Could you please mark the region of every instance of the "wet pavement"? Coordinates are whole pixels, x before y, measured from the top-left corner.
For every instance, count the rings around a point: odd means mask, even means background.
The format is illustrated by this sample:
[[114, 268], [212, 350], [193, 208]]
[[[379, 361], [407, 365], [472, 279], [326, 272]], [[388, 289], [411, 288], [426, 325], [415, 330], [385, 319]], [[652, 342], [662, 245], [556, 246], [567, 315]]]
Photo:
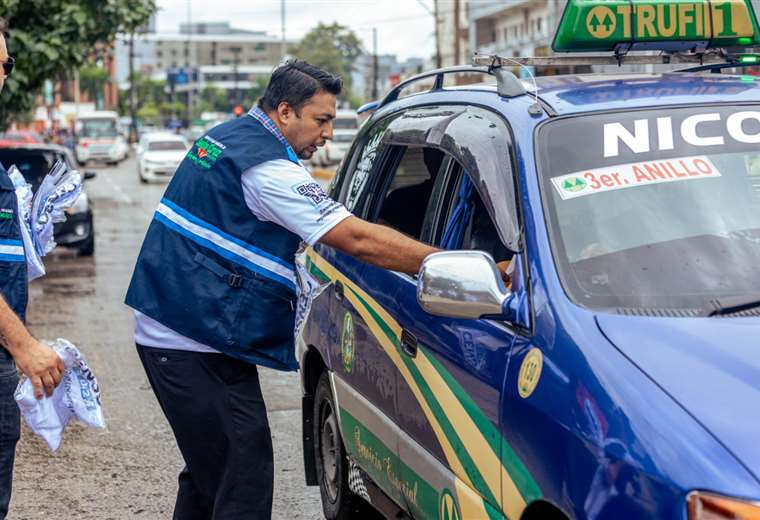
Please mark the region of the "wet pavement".
[[[166, 185], [140, 185], [133, 157], [117, 167], [92, 166], [98, 177], [85, 183], [95, 214], [96, 250], [92, 258], [78, 258], [75, 253], [60, 249], [46, 259], [47, 276], [31, 284], [28, 326], [38, 339], [67, 338], [79, 347], [99, 380], [107, 424], [106, 431], [89, 430], [77, 424], [69, 424], [58, 452], [52, 452], [24, 426], [16, 455], [14, 486], [9, 519], [64, 519], [101, 520], [131, 518], [158, 519], [171, 518], [177, 488], [176, 477], [183, 464], [169, 427], [149, 387], [133, 343], [133, 320], [131, 311], [122, 303], [144, 233]], [[312, 519], [323, 518], [318, 488], [305, 486], [301, 441], [300, 390], [298, 374], [261, 369], [262, 389], [267, 403], [275, 453], [275, 486], [273, 519]]]

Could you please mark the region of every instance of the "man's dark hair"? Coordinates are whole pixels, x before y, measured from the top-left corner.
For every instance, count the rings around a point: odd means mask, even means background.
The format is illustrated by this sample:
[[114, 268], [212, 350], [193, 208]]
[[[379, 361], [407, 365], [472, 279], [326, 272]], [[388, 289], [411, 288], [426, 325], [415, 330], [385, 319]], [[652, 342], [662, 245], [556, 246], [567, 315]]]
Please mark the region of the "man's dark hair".
[[301, 108], [316, 94], [321, 91], [325, 91], [336, 96], [340, 94], [342, 89], [342, 79], [303, 60], [291, 59], [277, 67], [273, 73], [264, 95], [258, 101], [258, 107], [266, 112], [271, 112], [277, 109], [280, 103], [287, 102], [298, 114]]

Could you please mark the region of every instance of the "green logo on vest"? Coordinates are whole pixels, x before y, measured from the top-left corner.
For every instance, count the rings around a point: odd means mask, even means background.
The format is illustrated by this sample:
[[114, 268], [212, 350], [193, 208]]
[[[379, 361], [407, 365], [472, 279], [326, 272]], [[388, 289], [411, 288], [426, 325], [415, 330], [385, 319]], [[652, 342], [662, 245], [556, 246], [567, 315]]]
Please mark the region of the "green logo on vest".
[[188, 158], [197, 165], [209, 170], [217, 160], [226, 147], [226, 146], [219, 142], [208, 136], [205, 136], [197, 141], [191, 150], [188, 154]]
[[352, 318], [350, 313], [346, 312], [343, 322], [343, 327], [341, 337], [341, 354], [344, 370], [345, 368], [346, 373], [351, 373], [353, 370], [355, 356], [354, 333], [354, 327]]
[[459, 510], [455, 499], [452, 494], [448, 489], [444, 489], [440, 497], [439, 504], [439, 520], [460, 520]]

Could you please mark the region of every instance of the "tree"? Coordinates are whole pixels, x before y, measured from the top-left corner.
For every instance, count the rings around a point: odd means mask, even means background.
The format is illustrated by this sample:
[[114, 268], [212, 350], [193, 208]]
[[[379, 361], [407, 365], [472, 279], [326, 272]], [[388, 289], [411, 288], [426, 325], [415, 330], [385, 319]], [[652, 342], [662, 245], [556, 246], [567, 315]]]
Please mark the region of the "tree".
[[78, 70], [98, 46], [110, 46], [118, 33], [130, 33], [145, 22], [156, 9], [155, 0], [0, 0], [0, 13], [10, 24], [10, 38], [7, 42], [10, 54], [18, 59], [12, 75], [6, 81], [0, 104], [0, 128], [4, 128], [20, 114], [30, 111], [35, 103], [35, 99], [46, 79], [54, 80], [60, 77], [71, 77], [73, 71]]
[[110, 78], [108, 71], [95, 63], [89, 63], [80, 69], [80, 87], [83, 91], [87, 92], [91, 100], [97, 101], [102, 94], [104, 86], [106, 85]]
[[345, 100], [350, 96], [352, 83], [352, 74], [356, 69], [356, 61], [363, 53], [361, 43], [356, 34], [347, 27], [336, 23], [329, 25], [319, 23], [315, 28], [308, 32], [296, 46], [288, 49], [293, 56], [306, 61], [341, 77], [344, 83], [344, 90], [341, 96]]

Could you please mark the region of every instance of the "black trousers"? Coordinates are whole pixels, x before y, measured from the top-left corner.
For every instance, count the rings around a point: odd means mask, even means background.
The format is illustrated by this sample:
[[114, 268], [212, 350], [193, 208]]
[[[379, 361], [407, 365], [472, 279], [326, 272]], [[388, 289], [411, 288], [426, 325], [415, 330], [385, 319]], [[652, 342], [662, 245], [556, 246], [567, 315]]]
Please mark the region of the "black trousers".
[[14, 398], [14, 394], [19, 380], [14, 362], [6, 350], [0, 347], [0, 519], [4, 519], [7, 515], [12, 489], [12, 477], [16, 445], [20, 435], [20, 411]]
[[256, 367], [223, 354], [193, 352], [153, 348], [137, 345], [137, 350], [152, 388], [171, 427], [185, 462], [185, 468], [179, 473], [179, 487], [173, 520], [246, 520], [271, 518], [273, 483], [273, 454], [271, 436]]

